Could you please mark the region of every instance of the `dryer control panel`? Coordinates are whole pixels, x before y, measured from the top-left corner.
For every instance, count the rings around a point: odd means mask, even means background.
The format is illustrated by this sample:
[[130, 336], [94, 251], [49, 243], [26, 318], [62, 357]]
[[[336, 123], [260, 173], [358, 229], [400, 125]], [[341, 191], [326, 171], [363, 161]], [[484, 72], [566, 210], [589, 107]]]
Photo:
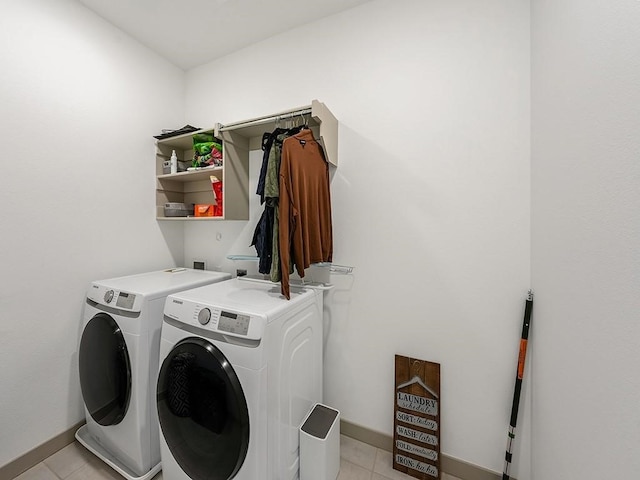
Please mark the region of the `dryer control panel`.
[[242, 335], [247, 335], [249, 326], [249, 316], [225, 311], [221, 309], [218, 325], [219, 330]]
[[165, 304], [164, 315], [183, 323], [227, 335], [256, 340], [261, 340], [267, 320], [259, 316], [244, 313], [186, 301], [169, 296]]
[[240, 336], [248, 336], [251, 319], [250, 315], [209, 307], [207, 307], [196, 304], [193, 315], [194, 320], [197, 320], [200, 325], [209, 327], [207, 329], [228, 333]]

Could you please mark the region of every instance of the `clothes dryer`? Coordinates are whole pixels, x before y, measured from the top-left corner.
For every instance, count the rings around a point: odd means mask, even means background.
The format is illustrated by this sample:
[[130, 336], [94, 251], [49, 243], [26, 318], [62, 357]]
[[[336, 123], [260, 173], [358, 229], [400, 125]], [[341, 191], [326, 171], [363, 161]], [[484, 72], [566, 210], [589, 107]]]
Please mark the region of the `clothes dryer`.
[[96, 281], [89, 286], [83, 316], [83, 326], [78, 355], [80, 383], [85, 407], [86, 423], [76, 433], [77, 440], [127, 479], [150, 479], [160, 468], [159, 430], [155, 397], [155, 390], [158, 368], [160, 336], [165, 299], [169, 294], [186, 289], [228, 280], [231, 276], [225, 273], [177, 268], [135, 275]]
[[164, 478], [174, 480], [294, 480], [299, 476], [299, 426], [313, 405], [322, 400], [322, 292], [308, 288], [292, 287], [289, 302], [280, 294], [280, 285], [236, 279], [167, 296], [161, 338], [157, 399], [161, 432], [160, 441]]

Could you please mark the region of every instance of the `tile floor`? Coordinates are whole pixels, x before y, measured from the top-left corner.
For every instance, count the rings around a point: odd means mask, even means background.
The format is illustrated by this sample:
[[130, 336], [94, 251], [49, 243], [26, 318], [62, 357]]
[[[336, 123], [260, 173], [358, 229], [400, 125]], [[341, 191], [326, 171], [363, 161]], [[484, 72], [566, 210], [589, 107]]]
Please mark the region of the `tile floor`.
[[[74, 442], [17, 477], [13, 480], [124, 480], [122, 477], [84, 448], [79, 442]], [[413, 478], [392, 469], [392, 462], [391, 453], [342, 435], [341, 440], [341, 457], [340, 472], [337, 480], [409, 480]], [[455, 477], [443, 473], [442, 480], [461, 480]], [[152, 480], [163, 480], [162, 471]]]

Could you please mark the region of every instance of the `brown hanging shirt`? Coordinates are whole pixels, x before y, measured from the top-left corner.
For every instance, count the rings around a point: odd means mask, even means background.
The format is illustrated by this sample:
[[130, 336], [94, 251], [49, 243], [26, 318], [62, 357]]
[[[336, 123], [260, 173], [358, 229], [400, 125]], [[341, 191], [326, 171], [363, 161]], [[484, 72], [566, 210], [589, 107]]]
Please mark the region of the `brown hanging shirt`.
[[279, 204], [279, 236], [281, 277], [281, 292], [288, 300], [290, 296], [289, 281], [290, 261], [294, 266], [300, 277], [304, 277], [304, 270], [314, 263], [331, 262], [333, 252], [331, 210], [329, 179], [329, 168], [321, 146], [317, 143], [310, 129], [304, 129], [299, 133], [284, 140], [283, 144], [279, 180], [280, 199]]

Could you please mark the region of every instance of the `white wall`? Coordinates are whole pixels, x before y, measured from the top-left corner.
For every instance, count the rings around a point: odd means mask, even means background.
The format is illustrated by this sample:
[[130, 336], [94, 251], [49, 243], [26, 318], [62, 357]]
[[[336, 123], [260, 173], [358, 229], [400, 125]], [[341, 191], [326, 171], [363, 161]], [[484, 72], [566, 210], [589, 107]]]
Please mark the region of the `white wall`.
[[640, 314], [640, 213], [640, 2], [629, 0], [613, 2], [586, 2], [578, 0], [539, 0], [532, 2], [532, 281], [536, 294], [533, 331], [533, 478], [540, 480], [622, 478], [638, 478], [640, 434]]
[[[326, 401], [341, 409], [345, 419], [391, 435], [392, 357], [396, 352], [442, 363], [443, 453], [498, 471], [501, 467], [524, 293], [529, 286], [529, 266], [536, 295], [531, 347], [532, 389], [527, 384], [518, 434], [516, 474], [519, 479], [634, 478], [640, 468], [635, 449], [640, 442], [638, 323], [639, 163], [639, 3], [634, 0], [610, 3], [563, 0], [532, 1], [532, 170], [529, 174], [529, 1], [378, 1], [306, 26], [187, 73], [187, 114], [183, 117], [183, 74], [70, 0], [6, 0], [0, 20], [0, 105], [0, 133], [5, 159], [0, 177], [2, 274], [0, 281], [0, 466], [82, 420], [75, 356], [84, 289], [89, 280], [157, 268], [201, 257], [230, 270], [227, 253], [251, 253], [248, 243], [259, 208], [253, 198], [252, 221], [185, 225], [184, 252], [182, 226], [154, 221], [152, 144], [149, 135], [163, 127], [233, 121], [308, 103], [314, 97], [326, 102], [340, 120], [340, 164], [333, 181], [336, 262], [357, 267], [352, 277], [336, 277], [326, 363]], [[532, 433], [533, 469], [529, 462], [527, 437]], [[531, 245], [529, 234], [529, 179], [531, 175]], [[252, 155], [253, 177], [260, 157]]]
[[[522, 0], [460, 1], [380, 0], [302, 27], [188, 72], [186, 115], [189, 123], [203, 127], [248, 118], [308, 104], [315, 98], [325, 102], [340, 121], [339, 165], [332, 182], [335, 263], [355, 266], [354, 276], [334, 278], [340, 285], [326, 349], [325, 401], [341, 410], [343, 419], [386, 434], [392, 435], [393, 357], [396, 353], [442, 363], [442, 453], [497, 471], [502, 469], [524, 301], [530, 280], [529, 49], [529, 2]], [[192, 223], [185, 226], [185, 262], [204, 257], [210, 265], [232, 268], [225, 255], [255, 253], [248, 245], [260, 210], [254, 202], [250, 222]], [[516, 472], [522, 480], [528, 478], [529, 447], [518, 444]], [[530, 436], [527, 412], [521, 416], [521, 439]], [[259, 153], [251, 158], [254, 177], [260, 162]]]
[[85, 288], [90, 280], [156, 269], [183, 263], [182, 227], [160, 225], [155, 221], [153, 135], [163, 127], [182, 126], [184, 107], [184, 74], [71, 0], [4, 0], [0, 17], [0, 57], [3, 63], [0, 78], [0, 133], [3, 160], [0, 181], [1, 228], [0, 245], [0, 386], [0, 466], [57, 435], [84, 418], [79, 390], [76, 353]]

